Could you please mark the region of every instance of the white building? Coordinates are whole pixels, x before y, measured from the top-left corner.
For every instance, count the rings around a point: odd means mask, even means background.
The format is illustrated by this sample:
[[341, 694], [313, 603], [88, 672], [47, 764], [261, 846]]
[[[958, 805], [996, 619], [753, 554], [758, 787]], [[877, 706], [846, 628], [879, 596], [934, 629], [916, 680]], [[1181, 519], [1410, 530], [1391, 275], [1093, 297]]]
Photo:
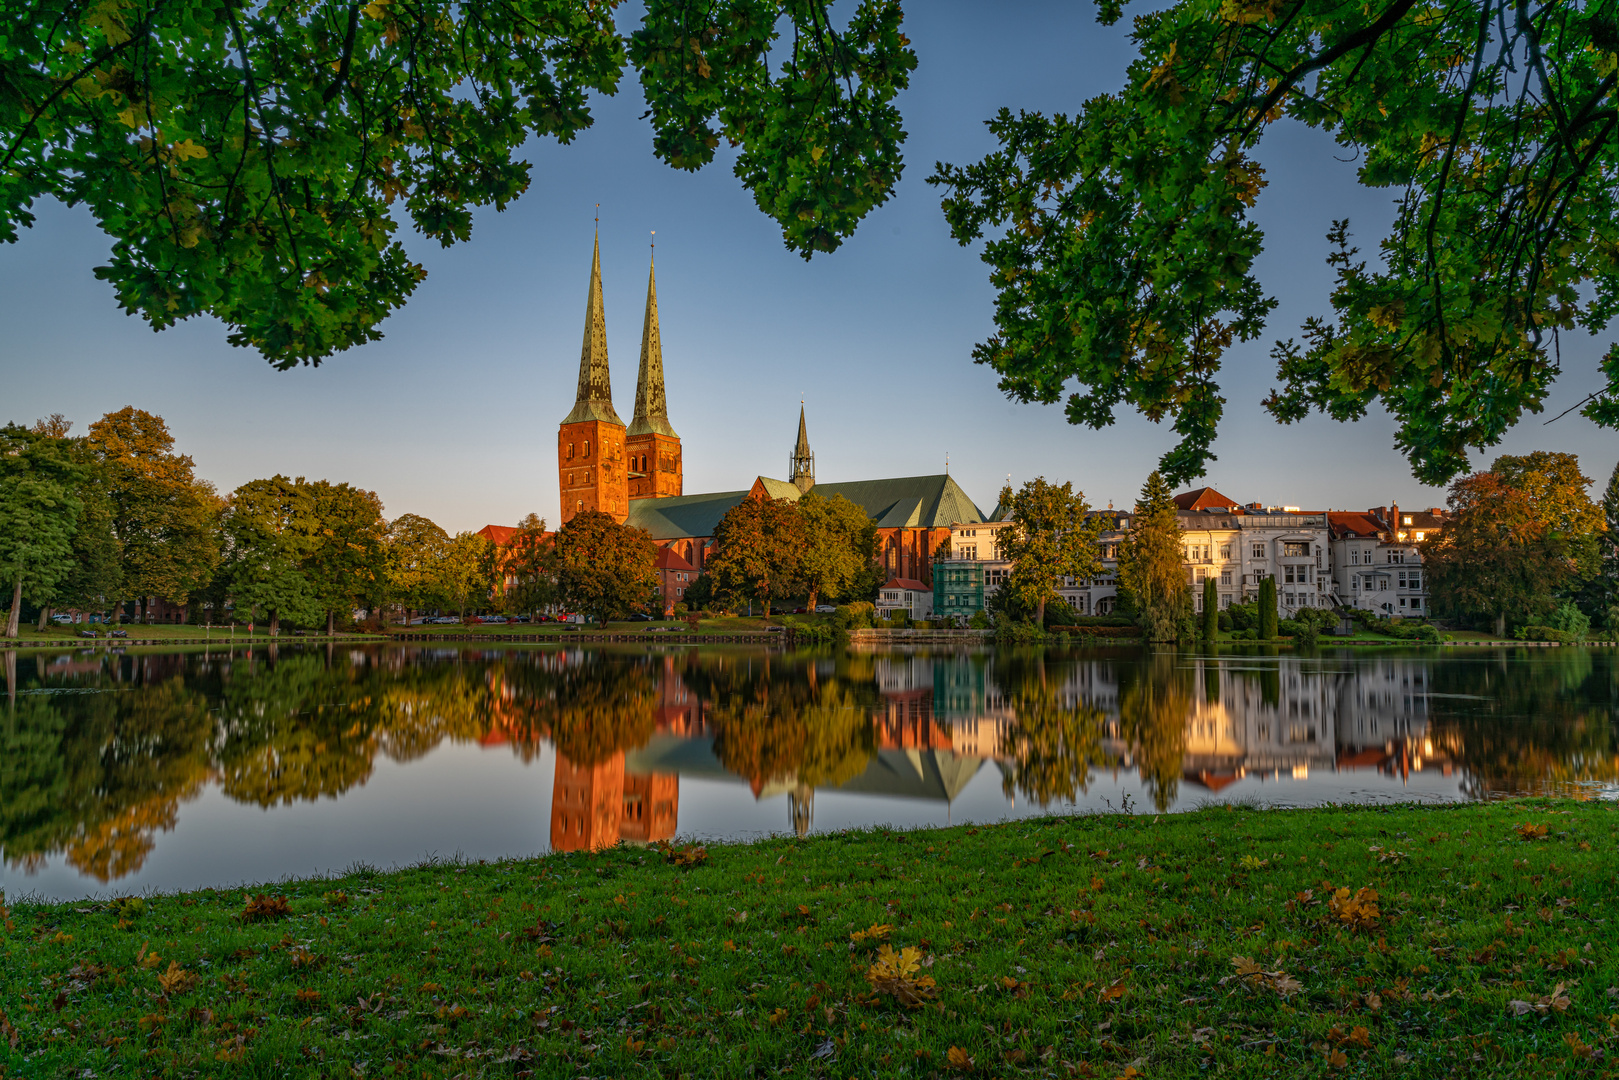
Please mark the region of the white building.
[[1336, 603], [1369, 611], [1385, 618], [1430, 616], [1431, 601], [1421, 563], [1421, 542], [1438, 534], [1445, 527], [1446, 512], [1439, 508], [1402, 513], [1397, 505], [1376, 507], [1364, 512], [1330, 512], [1330, 562]]

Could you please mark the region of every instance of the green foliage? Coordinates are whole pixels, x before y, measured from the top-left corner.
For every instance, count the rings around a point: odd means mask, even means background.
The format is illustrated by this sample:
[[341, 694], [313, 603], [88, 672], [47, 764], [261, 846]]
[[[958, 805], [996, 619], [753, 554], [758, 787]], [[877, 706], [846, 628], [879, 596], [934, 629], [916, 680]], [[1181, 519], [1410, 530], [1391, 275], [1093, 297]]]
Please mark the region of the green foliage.
[[1205, 579], [1202, 600], [1202, 623], [1201, 628], [1203, 640], [1211, 642], [1216, 641], [1219, 629], [1219, 614], [1217, 584], [1212, 576]]
[[450, 604], [464, 617], [468, 609], [487, 605], [496, 583], [495, 554], [494, 546], [487, 538], [464, 530], [451, 539], [445, 549], [442, 565], [443, 587]]
[[58, 584], [71, 575], [74, 567], [74, 541], [86, 503], [75, 493], [89, 471], [62, 439], [37, 434], [12, 423], [0, 429], [0, 581], [11, 586], [5, 597], [10, 611], [4, 636], [17, 637], [23, 596], [42, 602], [54, 595]]
[[325, 612], [315, 584], [303, 568], [320, 544], [320, 526], [312, 485], [279, 475], [269, 479], [250, 481], [233, 491], [223, 518], [223, 528], [228, 541], [223, 572], [238, 620], [256, 621], [261, 613], [267, 615], [272, 636], [279, 633], [281, 619], [300, 625], [311, 625]]
[[810, 490], [794, 505], [803, 524], [803, 542], [796, 575], [807, 590], [807, 607], [812, 610], [822, 601], [846, 596], [856, 584], [862, 572], [871, 568], [876, 548], [876, 524], [861, 507], [839, 494], [827, 499]]
[[1044, 628], [1078, 626], [1080, 618], [1073, 609], [1065, 602], [1060, 600], [1051, 604], [1045, 610]]
[[322, 480], [309, 484], [315, 533], [312, 545], [301, 567], [331, 630], [337, 613], [347, 623], [354, 608], [361, 606], [376, 607], [387, 589], [387, 556], [382, 502], [375, 492], [359, 489], [347, 484]]
[[390, 599], [404, 606], [408, 618], [411, 612], [433, 609], [447, 601], [442, 567], [450, 541], [443, 529], [428, 519], [415, 514], [404, 514], [389, 525], [385, 540], [387, 555], [387, 576]]
[[1000, 556], [1013, 562], [1012, 572], [998, 592], [1006, 594], [1006, 602], [1032, 614], [1037, 625], [1043, 625], [1048, 602], [1060, 602], [1055, 585], [1062, 577], [1083, 580], [1097, 576], [1102, 568], [1096, 541], [1104, 525], [1101, 516], [1091, 516], [1082, 492], [1075, 491], [1069, 481], [1057, 486], [1038, 477], [1025, 483], [1021, 489], [1003, 488], [1000, 501], [1014, 525], [998, 533]]
[[691, 610], [706, 610], [714, 600], [713, 579], [706, 570], [696, 577], [686, 588], [684, 596], [686, 602]]
[[[590, 97], [616, 93], [627, 66], [638, 71], [655, 129], [654, 154], [682, 170], [706, 164], [722, 137], [740, 148], [734, 171], [796, 251], [830, 251], [894, 191], [904, 133], [892, 103], [915, 65], [893, 0], [866, 0], [839, 31], [822, 3], [733, 0], [708, 6], [654, 1], [628, 42], [620, 36], [612, 5], [575, 0], [493, 0], [245, 5], [224, 0], [42, 0], [7, 20], [0, 55], [0, 125], [0, 241], [15, 241], [40, 197], [84, 205], [114, 241], [112, 259], [96, 273], [114, 286], [120, 305], [160, 328], [205, 312], [230, 325], [232, 344], [254, 347], [282, 369], [376, 339], [380, 320], [404, 302], [426, 274], [394, 236], [404, 221], [444, 246], [469, 238], [475, 208], [502, 208], [529, 188], [530, 165], [516, 156], [531, 136], [566, 143], [591, 125]], [[779, 40], [784, 29], [793, 36], [785, 67]]]
[[1549, 621], [1548, 625], [1568, 635], [1573, 641], [1582, 642], [1586, 639], [1591, 625], [1591, 620], [1571, 601], [1565, 600], [1559, 605]]
[[1581, 578], [1593, 577], [1601, 571], [1601, 539], [1606, 527], [1603, 511], [1592, 501], [1587, 491], [1592, 480], [1581, 473], [1577, 456], [1571, 453], [1538, 451], [1522, 456], [1504, 455], [1497, 457], [1489, 470], [1505, 484], [1526, 495], [1532, 513], [1546, 531], [1562, 538]]
[[969, 628], [976, 630], [985, 630], [990, 629], [991, 625], [990, 619], [986, 612], [981, 610], [975, 612], [968, 623]]
[[[1262, 5], [1220, 0], [1179, 0], [1133, 20], [1134, 57], [1120, 91], [1089, 98], [1075, 116], [1001, 110], [987, 126], [998, 147], [975, 165], [940, 165], [929, 181], [945, 188], [943, 209], [957, 242], [979, 245], [997, 295], [995, 335], [974, 350], [1015, 400], [1065, 403], [1069, 422], [1105, 428], [1121, 403], [1156, 421], [1171, 417], [1180, 441], [1159, 463], [1175, 484], [1204, 473], [1223, 410], [1218, 368], [1232, 342], [1257, 338], [1275, 304], [1253, 272], [1265, 241], [1252, 212], [1265, 181], [1260, 142], [1284, 118], [1330, 132], [1366, 187], [1392, 190], [1397, 212], [1372, 266], [1358, 259], [1343, 219], [1328, 234], [1332, 313], [1305, 320], [1302, 345], [1281, 341], [1273, 351], [1280, 386], [1264, 404], [1279, 421], [1296, 422], [1316, 410], [1349, 421], [1380, 405], [1398, 421], [1395, 442], [1425, 483], [1441, 484], [1467, 469], [1467, 447], [1489, 448], [1527, 411], [1539, 412], [1558, 370], [1557, 331], [1601, 330], [1619, 307], [1619, 279], [1609, 254], [1616, 239], [1613, 15], [1606, 5], [1514, 7], [1495, 0], [1433, 8], [1404, 1], [1376, 9], [1337, 0]], [[1584, 408], [1598, 424], [1619, 425], [1618, 348], [1602, 362], [1606, 385]], [[1103, 0], [1103, 21], [1120, 19], [1123, 4]]]
[[1140, 622], [1149, 640], [1159, 642], [1177, 641], [1182, 638], [1191, 606], [1184, 560], [1183, 536], [1174, 502], [1163, 476], [1156, 471], [1148, 477], [1136, 506], [1129, 532], [1119, 547], [1118, 575], [1122, 591], [1128, 589], [1140, 611]]
[[1544, 641], [1566, 644], [1573, 644], [1580, 640], [1572, 633], [1556, 627], [1543, 625], [1523, 625], [1515, 629], [1514, 636], [1517, 640]]
[[511, 580], [506, 600], [513, 611], [534, 613], [554, 603], [556, 595], [555, 570], [553, 562], [554, 550], [543, 518], [531, 513], [520, 522], [517, 531], [498, 554], [497, 575]]
[[561, 604], [592, 616], [599, 624], [651, 606], [658, 578], [655, 571], [656, 545], [643, 530], [618, 523], [612, 516], [596, 511], [584, 511], [571, 518], [555, 536], [557, 591]]
[[1218, 629], [1222, 632], [1230, 632], [1236, 628], [1235, 621], [1229, 609], [1218, 612]]
[[1258, 598], [1258, 624], [1256, 628], [1259, 639], [1272, 640], [1278, 636], [1278, 616], [1276, 583], [1273, 576], [1267, 575], [1261, 580]]

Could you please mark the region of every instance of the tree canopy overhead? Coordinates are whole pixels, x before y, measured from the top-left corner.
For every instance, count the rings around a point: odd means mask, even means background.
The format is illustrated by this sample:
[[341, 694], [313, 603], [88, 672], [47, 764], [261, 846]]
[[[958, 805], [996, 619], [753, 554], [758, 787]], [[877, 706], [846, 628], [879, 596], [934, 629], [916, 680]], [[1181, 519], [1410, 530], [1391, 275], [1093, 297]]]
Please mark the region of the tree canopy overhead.
[[568, 141], [591, 124], [590, 95], [615, 94], [627, 67], [639, 75], [655, 132], [653, 153], [673, 167], [692, 170], [711, 162], [721, 138], [739, 149], [734, 172], [783, 231], [786, 246], [805, 255], [835, 249], [868, 211], [889, 199], [900, 172], [900, 117], [892, 102], [915, 66], [896, 0], [863, 0], [840, 29], [818, 0], [649, 0], [641, 27], [622, 37], [611, 4], [586, 0], [43, 0], [0, 7], [0, 241], [15, 241], [41, 196], [85, 205], [113, 239], [112, 259], [96, 273], [114, 285], [120, 305], [159, 328], [208, 312], [232, 327], [231, 343], [258, 348], [277, 367], [293, 367], [379, 337], [378, 323], [406, 300], [425, 274], [394, 236], [401, 217], [444, 246], [469, 237], [474, 207], [508, 204], [530, 185], [530, 166], [516, 156], [530, 135]]
[[[1539, 412], [1560, 366], [1559, 333], [1603, 330], [1619, 304], [1619, 228], [1615, 199], [1619, 114], [1619, 17], [1613, 5], [1466, 0], [1441, 6], [1406, 0], [1182, 0], [1133, 20], [1135, 55], [1123, 90], [1093, 98], [1075, 115], [1002, 111], [988, 124], [1000, 148], [976, 164], [939, 166], [934, 174], [954, 236], [965, 245], [987, 236], [983, 254], [997, 292], [996, 331], [974, 354], [1002, 375], [1001, 388], [1015, 400], [1065, 403], [1069, 422], [1103, 428], [1122, 404], [1172, 426], [1181, 439], [1160, 461], [1166, 481], [1177, 484], [1204, 473], [1225, 404], [1218, 377], [1231, 342], [1258, 338], [1275, 303], [1252, 271], [1265, 237], [1249, 215], [1266, 181], [1254, 156], [1265, 134], [1285, 118], [1327, 131], [1357, 160], [1360, 183], [1394, 192], [1399, 210], [1372, 266], [1357, 258], [1345, 220], [1333, 224], [1328, 261], [1338, 273], [1330, 308], [1273, 351], [1280, 385], [1263, 404], [1284, 423], [1317, 411], [1348, 421], [1381, 404], [1400, 424], [1395, 440], [1421, 481], [1438, 485], [1468, 470], [1467, 449], [1492, 446], [1526, 412]], [[1607, 386], [1583, 408], [1600, 425], [1619, 425], [1619, 347], [1601, 362]], [[1100, 0], [1100, 20], [1111, 25], [1123, 15], [1120, 0]]]

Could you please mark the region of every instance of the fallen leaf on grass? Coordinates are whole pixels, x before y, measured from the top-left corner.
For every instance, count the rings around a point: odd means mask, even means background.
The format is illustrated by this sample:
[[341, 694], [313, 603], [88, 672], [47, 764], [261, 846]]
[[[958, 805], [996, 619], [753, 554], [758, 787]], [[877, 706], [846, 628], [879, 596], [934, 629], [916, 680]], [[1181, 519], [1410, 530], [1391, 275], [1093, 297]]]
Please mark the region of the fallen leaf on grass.
[[165, 994], [172, 995], [184, 993], [194, 988], [199, 980], [196, 975], [181, 968], [177, 962], [171, 961], [167, 970], [158, 976], [158, 981]]
[[875, 924], [865, 930], [856, 930], [849, 935], [851, 942], [857, 944], [867, 940], [876, 941], [885, 940], [894, 928], [889, 924]]
[[291, 913], [289, 902], [284, 896], [272, 896], [261, 894], [256, 897], [247, 898], [246, 906], [241, 914], [242, 922], [273, 921], [288, 917]]
[[947, 1051], [947, 1060], [949, 1067], [957, 1071], [968, 1072], [973, 1070], [975, 1066], [974, 1060], [965, 1049], [953, 1046]]
[[1335, 1025], [1329, 1029], [1328, 1038], [1340, 1046], [1351, 1046], [1364, 1049], [1370, 1048], [1370, 1034], [1369, 1029], [1363, 1026], [1355, 1026], [1346, 1032], [1342, 1027]]
[[1513, 1000], [1508, 1002], [1507, 1008], [1513, 1015], [1522, 1016], [1532, 1012], [1545, 1014], [1551, 1011], [1565, 1012], [1573, 1005], [1566, 991], [1565, 983], [1558, 983], [1550, 994], [1540, 997], [1533, 1001]]
[[1285, 998], [1303, 989], [1302, 984], [1283, 971], [1279, 970], [1270, 971], [1264, 970], [1260, 964], [1246, 956], [1232, 956], [1231, 963], [1237, 969], [1235, 974], [1224, 977], [1219, 981], [1221, 986], [1233, 980], [1246, 988], [1267, 987]]
[[300, 989], [295, 994], [296, 1000], [301, 1004], [313, 1004], [319, 1002], [323, 995], [318, 991], [307, 989]]
[[867, 978], [875, 993], [891, 995], [903, 1005], [913, 1008], [920, 1006], [924, 1000], [935, 995], [935, 981], [929, 976], [916, 977], [924, 961], [920, 950], [913, 947], [906, 947], [897, 953], [886, 943], [879, 950], [875, 963], [868, 969]]
[[1380, 917], [1377, 892], [1369, 888], [1358, 889], [1352, 894], [1346, 886], [1335, 891], [1329, 898], [1329, 910], [1332, 918], [1354, 929], [1370, 929]]
[[1122, 998], [1126, 992], [1127, 988], [1125, 984], [1126, 977], [1122, 976], [1117, 980], [1101, 990], [1098, 995], [1098, 1002], [1104, 1004]]
[[1602, 1054], [1601, 1050], [1583, 1042], [1578, 1032], [1569, 1032], [1564, 1035], [1563, 1040], [1575, 1058], [1582, 1060], [1593, 1060]]
[[1514, 827], [1514, 831], [1525, 841], [1529, 841], [1546, 837], [1549, 830], [1546, 824], [1523, 823]]
[[662, 853], [666, 863], [682, 868], [692, 868], [705, 864], [709, 858], [705, 847], [694, 845], [687, 845], [676, 847], [666, 841], [660, 841], [656, 846]]

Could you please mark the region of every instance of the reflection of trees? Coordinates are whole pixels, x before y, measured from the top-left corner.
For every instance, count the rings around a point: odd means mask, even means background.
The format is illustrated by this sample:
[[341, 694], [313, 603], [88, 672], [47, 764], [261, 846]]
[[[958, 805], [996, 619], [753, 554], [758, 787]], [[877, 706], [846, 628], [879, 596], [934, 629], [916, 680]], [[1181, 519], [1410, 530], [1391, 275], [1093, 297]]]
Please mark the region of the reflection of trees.
[[1178, 665], [1175, 653], [1157, 650], [1137, 666], [1121, 667], [1119, 708], [1121, 737], [1131, 746], [1140, 775], [1151, 793], [1156, 810], [1165, 811], [1174, 802], [1184, 767], [1187, 722], [1194, 709], [1191, 673]]
[[651, 738], [655, 727], [658, 686], [644, 663], [622, 664], [599, 662], [571, 665], [556, 676], [547, 695], [536, 702], [535, 713], [542, 729], [554, 743], [558, 754], [583, 768], [598, 765], [622, 751], [642, 746]]
[[1101, 710], [1091, 705], [1064, 703], [1061, 692], [1068, 665], [1048, 664], [1043, 652], [1009, 652], [996, 667], [996, 680], [1017, 721], [1004, 737], [1000, 752], [1013, 760], [1002, 781], [1008, 795], [1015, 789], [1043, 807], [1057, 800], [1073, 801], [1088, 788], [1091, 770], [1105, 761], [1101, 740], [1105, 718]]
[[1528, 660], [1434, 665], [1429, 669], [1430, 692], [1447, 696], [1434, 698], [1428, 734], [1435, 746], [1465, 772], [1464, 790], [1476, 797], [1504, 793], [1555, 790], [1577, 792], [1577, 783], [1619, 781], [1619, 751], [1613, 726], [1619, 717], [1619, 666], [1610, 652], [1569, 648], [1541, 651]]
[[793, 779], [810, 787], [842, 785], [862, 773], [876, 753], [876, 735], [872, 719], [876, 696], [874, 683], [852, 685], [837, 675], [817, 679], [813, 662], [801, 665], [714, 665], [687, 679], [698, 684], [708, 704], [707, 718], [715, 733], [714, 750], [723, 767], [748, 779], [756, 791], [769, 781]]
[[35, 866], [54, 851], [66, 851], [69, 864], [104, 883], [137, 870], [153, 847], [155, 832], [173, 827], [178, 803], [197, 794], [210, 774], [207, 740], [212, 727], [205, 699], [176, 677], [131, 693], [26, 695], [0, 724], [0, 852], [12, 865]]

